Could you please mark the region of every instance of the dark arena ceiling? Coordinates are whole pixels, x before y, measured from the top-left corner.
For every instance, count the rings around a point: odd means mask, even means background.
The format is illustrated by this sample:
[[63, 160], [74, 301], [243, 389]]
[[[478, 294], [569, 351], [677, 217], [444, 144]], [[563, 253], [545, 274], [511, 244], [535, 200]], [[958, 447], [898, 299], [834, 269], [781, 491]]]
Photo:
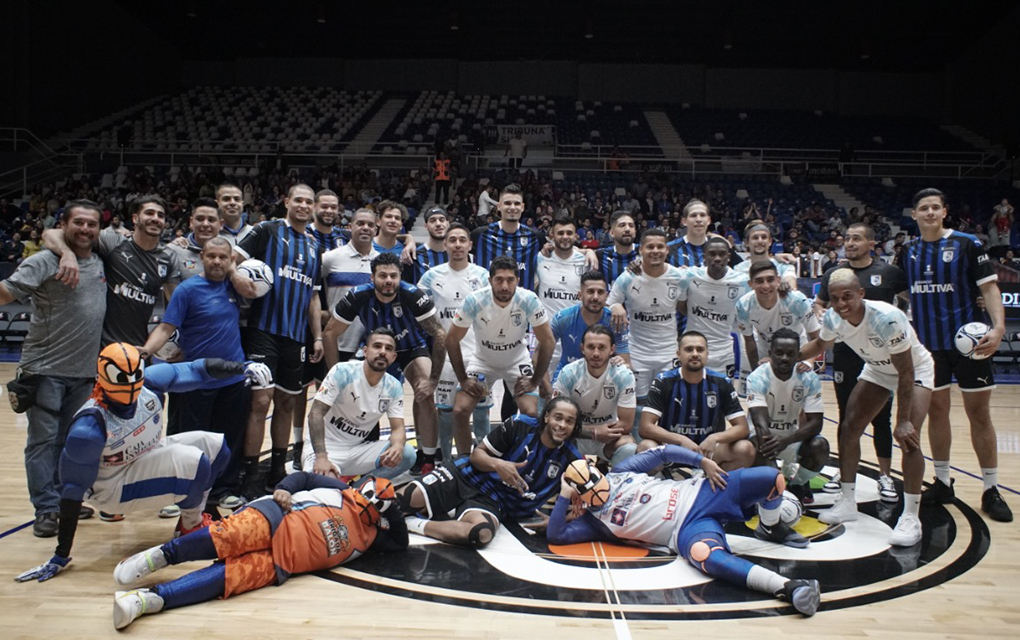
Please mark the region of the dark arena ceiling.
[[275, 0], [115, 0], [128, 13], [157, 31], [187, 60], [225, 60], [254, 57], [374, 59], [438, 58], [468, 60], [573, 60], [589, 62], [696, 64], [716, 67], [811, 68], [868, 71], [938, 71], [961, 56], [1000, 22], [1016, 19], [1018, 2], [1006, 0], [896, 0], [847, 2], [843, 1], [630, 0], [581, 2], [575, 0], [515, 1]]

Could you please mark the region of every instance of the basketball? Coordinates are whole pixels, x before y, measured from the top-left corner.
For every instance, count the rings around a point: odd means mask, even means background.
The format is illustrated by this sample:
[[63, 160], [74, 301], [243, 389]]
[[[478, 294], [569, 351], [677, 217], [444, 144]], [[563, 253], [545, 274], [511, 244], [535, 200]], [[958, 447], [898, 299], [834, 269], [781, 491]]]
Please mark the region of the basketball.
[[603, 474], [583, 459], [578, 459], [570, 463], [564, 472], [564, 476], [568, 483], [577, 490], [581, 498], [588, 506], [597, 508], [603, 506], [609, 498], [609, 483]]
[[792, 527], [799, 522], [803, 514], [803, 507], [800, 501], [795, 495], [788, 491], [784, 491], [782, 501], [780, 508], [780, 518], [782, 522]]
[[979, 342], [987, 333], [991, 328], [983, 322], [972, 322], [964, 325], [958, 330], [954, 339], [954, 343], [958, 351], [966, 357], [977, 360], [989, 357], [976, 354], [975, 350]]
[[272, 271], [265, 263], [260, 260], [254, 259], [249, 259], [242, 262], [237, 268], [241, 273], [255, 282], [257, 293], [256, 297], [260, 298], [266, 295], [271, 289], [274, 283], [274, 276]]
[[175, 330], [166, 343], [152, 355], [160, 360], [169, 361], [175, 358], [181, 354], [181, 348], [179, 345], [179, 331]]

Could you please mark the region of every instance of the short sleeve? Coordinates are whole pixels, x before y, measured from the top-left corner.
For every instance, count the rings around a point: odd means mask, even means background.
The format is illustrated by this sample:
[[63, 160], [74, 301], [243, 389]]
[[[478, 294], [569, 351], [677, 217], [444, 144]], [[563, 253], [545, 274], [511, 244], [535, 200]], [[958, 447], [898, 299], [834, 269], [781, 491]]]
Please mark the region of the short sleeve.
[[752, 296], [755, 294], [751, 293], [741, 297], [737, 302], [736, 307], [736, 312], [735, 316], [737, 329], [743, 336], [752, 336], [754, 332], [753, 327], [750, 322], [750, 301], [748, 296]]
[[979, 286], [989, 282], [994, 282], [998, 279], [987, 252], [981, 242], [975, 238], [971, 241], [966, 243], [968, 255], [967, 258], [970, 271], [973, 275], [975, 283]]
[[744, 415], [744, 411], [740, 404], [737, 392], [735, 391], [733, 387], [727, 380], [720, 378], [719, 380], [720, 396], [720, 400], [724, 415], [728, 421], [736, 417]]
[[121, 244], [127, 240], [127, 237], [117, 232], [109, 227], [99, 234], [97, 246], [97, 253], [102, 257], [106, 257]]
[[345, 324], [352, 324], [357, 317], [360, 306], [358, 298], [360, 287], [347, 292], [337, 303], [333, 310], [333, 317]]
[[614, 282], [606, 303], [609, 307], [615, 304], [624, 304], [627, 289], [633, 276], [630, 272], [625, 271]]
[[646, 404], [644, 411], [649, 412], [657, 416], [662, 416], [666, 409], [666, 406], [670, 398], [670, 387], [672, 386], [669, 381], [659, 376], [652, 383], [647, 398]]
[[388, 394], [390, 400], [386, 414], [388, 419], [404, 419], [403, 389], [399, 382], [394, 378], [392, 378], [389, 385]]
[[520, 436], [522, 431], [526, 431], [524, 423], [511, 417], [495, 428], [486, 436], [483, 441], [492, 452], [501, 457], [507, 452], [511, 450], [513, 446]]
[[837, 334], [836, 327], [837, 329], [840, 319], [834, 310], [830, 308], [825, 313], [821, 324], [819, 337], [825, 341], [832, 341], [836, 340]]
[[749, 408], [758, 407], [767, 407], [767, 395], [769, 391], [769, 378], [768, 373], [769, 365], [764, 363], [749, 374], [746, 383], [747, 403]]
[[333, 406], [341, 390], [342, 385], [340, 380], [346, 367], [346, 363], [339, 363], [330, 369], [315, 395], [313, 400], [317, 400], [329, 406]]
[[532, 327], [539, 326], [549, 323], [549, 313], [538, 297], [533, 294], [526, 297], [525, 309], [528, 316], [528, 321]]
[[419, 322], [436, 314], [436, 309], [432, 300], [424, 291], [413, 285], [402, 285], [405, 296], [413, 310], [415, 319]]
[[263, 222], [253, 227], [251, 231], [235, 246], [235, 250], [239, 253], [246, 259], [252, 258], [263, 259], [267, 248], [272, 230], [271, 222]]
[[897, 354], [907, 351], [911, 348], [912, 344], [910, 333], [910, 328], [906, 315], [896, 309], [894, 313], [885, 314], [878, 324], [879, 336], [883, 339], [890, 354]]
[[627, 367], [620, 367], [618, 382], [618, 401], [617, 406], [620, 408], [636, 408], [637, 404], [636, 399], [636, 382], [633, 374]]
[[804, 413], [824, 413], [824, 407], [821, 382], [817, 374], [809, 371], [801, 375], [805, 383], [805, 397], [803, 407]]
[[26, 302], [29, 297], [35, 291], [45, 282], [54, 276], [57, 270], [57, 262], [50, 259], [48, 254], [38, 253], [22, 262], [10, 277], [4, 282], [12, 296], [22, 302]]
[[179, 286], [175, 289], [167, 306], [162, 322], [169, 324], [175, 327], [182, 327], [184, 320], [188, 317], [190, 287]]

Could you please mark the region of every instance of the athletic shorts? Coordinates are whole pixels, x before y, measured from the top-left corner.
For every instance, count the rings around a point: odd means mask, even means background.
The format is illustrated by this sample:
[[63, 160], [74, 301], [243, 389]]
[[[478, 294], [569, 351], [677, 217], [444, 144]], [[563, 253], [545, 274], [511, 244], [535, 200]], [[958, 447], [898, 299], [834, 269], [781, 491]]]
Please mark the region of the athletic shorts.
[[991, 358], [975, 360], [964, 356], [954, 349], [935, 351], [931, 352], [935, 367], [934, 388], [938, 390], [949, 388], [954, 378], [962, 392], [984, 391], [994, 389], [995, 383]]
[[[435, 401], [438, 408], [443, 409], [453, 409], [456, 393], [459, 388], [459, 384], [451, 363], [447, 360], [442, 371], [435, 393]], [[488, 395], [484, 401], [478, 403], [478, 407], [488, 408], [494, 404], [490, 387]]]
[[660, 359], [646, 361], [636, 358], [631, 354], [632, 369], [635, 377], [636, 397], [640, 399], [646, 398], [649, 392], [651, 384], [659, 374], [677, 367], [675, 352], [671, 352]]
[[[503, 380], [512, 395], [518, 378], [532, 376], [534, 372], [533, 364], [525, 353], [515, 364], [498, 370], [491, 367], [486, 363], [474, 356], [470, 360], [466, 365], [466, 373], [471, 377], [485, 376], [485, 383], [489, 389], [491, 398], [491, 390], [498, 380]], [[525, 395], [538, 395], [537, 390]]]
[[[265, 363], [272, 371], [276, 388], [290, 394], [300, 393], [304, 388], [302, 384], [303, 370], [306, 359], [305, 344], [285, 337], [267, 333], [261, 330], [248, 327], [242, 334], [246, 357], [251, 361]], [[253, 385], [253, 389], [261, 388]]]
[[[891, 374], [878, 371], [870, 364], [866, 363], [860, 375], [859, 380], [865, 380], [884, 388], [895, 394], [898, 384], [898, 376], [895, 374]], [[934, 389], [935, 375], [934, 367], [929, 360], [914, 369], [914, 385], [920, 387], [931, 390]]]
[[[380, 455], [391, 445], [388, 438], [384, 440], [367, 441], [352, 445], [348, 444], [343, 446], [326, 442], [327, 455], [330, 462], [338, 468], [341, 475], [362, 475], [370, 472], [379, 467], [378, 460]], [[311, 471], [315, 461], [315, 452], [310, 446], [305, 449], [303, 460], [303, 469]]]
[[412, 483], [420, 489], [425, 497], [424, 515], [431, 520], [460, 520], [466, 512], [481, 511], [489, 514], [501, 521], [504, 517], [502, 510], [498, 504], [480, 492], [464, 480], [460, 473], [450, 468], [440, 467]]
[[[301, 387], [306, 388], [313, 383], [321, 383], [325, 376], [326, 370], [324, 357], [317, 362], [313, 363], [306, 358], [302, 370]], [[309, 355], [314, 353], [315, 341], [309, 337], [305, 344], [305, 354]]]

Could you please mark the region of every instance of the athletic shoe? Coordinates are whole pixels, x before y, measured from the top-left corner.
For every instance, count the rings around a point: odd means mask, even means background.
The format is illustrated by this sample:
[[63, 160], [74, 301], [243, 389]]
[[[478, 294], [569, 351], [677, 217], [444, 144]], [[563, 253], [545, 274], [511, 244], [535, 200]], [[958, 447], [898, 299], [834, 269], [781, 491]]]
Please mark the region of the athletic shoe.
[[922, 528], [921, 523], [916, 515], [904, 513], [900, 517], [889, 539], [889, 544], [893, 546], [904, 547], [912, 546], [921, 541], [922, 533]]
[[805, 548], [809, 545], [809, 541], [800, 534], [795, 531], [788, 525], [780, 521], [773, 525], [766, 525], [760, 521], [754, 532], [754, 536], [758, 539], [775, 543], [794, 548]]
[[115, 592], [115, 597], [113, 613], [114, 628], [119, 630], [125, 628], [142, 615], [156, 613], [162, 610], [164, 603], [163, 599], [157, 594], [147, 589]]
[[294, 471], [299, 471], [303, 470], [302, 463], [303, 446], [304, 442], [302, 441], [298, 441], [293, 444], [292, 453], [292, 467]]
[[180, 507], [175, 504], [164, 507], [160, 510], [158, 514], [160, 518], [165, 519], [179, 518], [181, 514]]
[[99, 511], [99, 517], [101, 521], [108, 522], [119, 522], [125, 520], [125, 515], [123, 514], [108, 513], [103, 511]]
[[814, 491], [807, 483], [795, 485], [791, 484], [787, 485], [787, 490], [799, 499], [802, 505], [809, 505], [814, 503]]
[[264, 489], [269, 495], [275, 492], [276, 485], [287, 476], [286, 470], [281, 468], [282, 469], [271, 469], [267, 477]]
[[809, 617], [814, 615], [820, 606], [820, 586], [818, 580], [804, 580], [798, 579], [787, 581], [782, 589], [773, 595], [781, 600], [788, 602], [800, 613]]
[[246, 504], [246, 502], [242, 497], [230, 494], [232, 495], [225, 495], [218, 500], [218, 506], [232, 511], [237, 509]]
[[144, 577], [160, 569], [165, 567], [169, 564], [160, 546], [156, 546], [135, 554], [123, 560], [116, 565], [113, 573], [114, 579], [119, 585], [126, 586], [136, 583]]
[[37, 537], [45, 538], [57, 536], [59, 528], [59, 516], [57, 512], [47, 512], [37, 515], [33, 526], [33, 534]]
[[858, 520], [858, 512], [856, 504], [854, 500], [846, 498], [842, 493], [830, 508], [821, 512], [817, 519], [827, 525], [833, 525], [845, 522]]
[[413, 476], [418, 476], [425, 475], [422, 473], [422, 469], [424, 462], [424, 452], [419, 449], [416, 452], [416, 459], [414, 463], [407, 473]]
[[935, 478], [929, 487], [922, 491], [921, 504], [925, 505], [944, 504], [951, 504], [955, 499], [955, 492], [953, 486], [956, 480], [951, 478], [949, 486]]
[[241, 496], [249, 502], [261, 497], [267, 495], [260, 474], [257, 472], [251, 475], [244, 475], [241, 479]]
[[997, 487], [993, 487], [984, 491], [981, 502], [981, 509], [986, 513], [994, 520], [1001, 522], [1010, 522], [1014, 519], [1010, 508], [1002, 497]]
[[88, 506], [83, 504], [79, 513], [78, 520], [84, 520], [91, 519], [95, 514], [95, 510]]
[[879, 491], [880, 501], [894, 503], [899, 501], [899, 494], [896, 489], [893, 479], [889, 475], [881, 474], [877, 480]]
[[189, 534], [203, 528], [209, 527], [213, 522], [211, 515], [203, 511], [202, 515], [202, 519], [196, 526], [189, 528], [184, 528], [181, 520], [178, 521], [173, 537], [178, 538]]
[[841, 491], [841, 482], [840, 473], [838, 470], [832, 477], [823, 487], [823, 491], [827, 493], [837, 493]]

